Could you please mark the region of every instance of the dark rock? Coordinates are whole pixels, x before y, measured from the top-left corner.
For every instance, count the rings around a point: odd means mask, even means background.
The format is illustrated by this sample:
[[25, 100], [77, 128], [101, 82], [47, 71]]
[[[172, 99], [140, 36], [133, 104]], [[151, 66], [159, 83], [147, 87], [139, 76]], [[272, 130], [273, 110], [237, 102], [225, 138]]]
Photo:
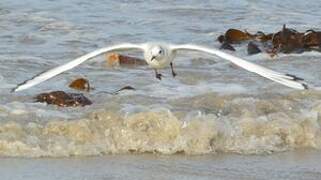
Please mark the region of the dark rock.
[[35, 97], [37, 103], [38, 102], [44, 102], [48, 104], [51, 104], [63, 107], [71, 107], [82, 106], [91, 105], [92, 103], [91, 101], [82, 94], [76, 93], [67, 93], [63, 91], [52, 91], [54, 92], [44, 93], [40, 94]]
[[249, 55], [252, 55], [257, 54], [262, 52], [257, 45], [253, 42], [249, 42], [248, 44], [247, 51]]
[[235, 51], [235, 48], [233, 46], [226, 42], [224, 42], [220, 47], [220, 49], [224, 49], [228, 50]]

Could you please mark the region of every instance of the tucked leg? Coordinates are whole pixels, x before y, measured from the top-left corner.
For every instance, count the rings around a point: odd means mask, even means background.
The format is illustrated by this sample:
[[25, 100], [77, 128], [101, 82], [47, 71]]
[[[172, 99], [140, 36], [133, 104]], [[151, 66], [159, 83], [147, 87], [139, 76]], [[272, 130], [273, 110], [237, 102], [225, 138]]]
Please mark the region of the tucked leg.
[[155, 73], [155, 77], [160, 80], [161, 80], [162, 76], [162, 74], [158, 73], [156, 68], [155, 70], [154, 68]]
[[174, 70], [172, 61], [170, 64], [170, 65], [173, 77], [175, 77], [177, 75]]

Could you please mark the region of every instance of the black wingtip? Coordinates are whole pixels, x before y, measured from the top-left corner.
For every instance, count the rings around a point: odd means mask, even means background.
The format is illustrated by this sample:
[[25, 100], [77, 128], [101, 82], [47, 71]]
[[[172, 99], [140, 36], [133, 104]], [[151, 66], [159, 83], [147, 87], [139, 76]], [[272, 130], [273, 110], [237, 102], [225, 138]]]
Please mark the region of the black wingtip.
[[303, 86], [305, 90], [309, 89], [308, 85], [303, 83], [302, 82], [302, 86]]
[[285, 74], [288, 76], [292, 77], [294, 81], [304, 81], [304, 79], [291, 74]]
[[10, 92], [11, 93], [15, 93], [17, 88], [17, 87], [13, 88], [12, 88]]

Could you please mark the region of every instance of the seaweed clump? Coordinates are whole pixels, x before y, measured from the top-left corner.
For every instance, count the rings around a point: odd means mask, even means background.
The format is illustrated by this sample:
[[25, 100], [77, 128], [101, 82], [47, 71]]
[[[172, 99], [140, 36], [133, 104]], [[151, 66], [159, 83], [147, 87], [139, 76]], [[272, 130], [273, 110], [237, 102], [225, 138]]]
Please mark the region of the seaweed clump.
[[221, 44], [221, 49], [226, 49], [235, 51], [233, 45], [238, 44], [247, 43], [248, 48], [247, 49], [249, 55], [266, 52], [273, 56], [279, 53], [301, 53], [307, 51], [321, 51], [321, 31], [316, 31], [310, 29], [304, 32], [300, 32], [294, 29], [288, 28], [284, 24], [282, 29], [275, 33], [265, 33], [259, 30], [256, 34], [252, 34], [246, 31], [242, 31], [237, 29], [228, 29], [224, 35], [220, 35], [217, 39]]

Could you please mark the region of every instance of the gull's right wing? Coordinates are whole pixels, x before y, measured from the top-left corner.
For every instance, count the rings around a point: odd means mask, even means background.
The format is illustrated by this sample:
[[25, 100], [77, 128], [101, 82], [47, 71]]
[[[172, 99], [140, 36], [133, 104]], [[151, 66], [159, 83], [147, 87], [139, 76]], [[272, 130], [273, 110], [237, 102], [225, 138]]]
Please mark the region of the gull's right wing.
[[75, 67], [88, 60], [101, 54], [113, 51], [121, 51], [125, 50], [138, 49], [144, 51], [144, 45], [140, 45], [132, 44], [126, 43], [128, 44], [122, 44], [104, 48], [99, 49], [92, 52], [84, 55], [67, 63], [49, 70], [39, 74], [28, 80], [22, 83], [17, 85], [11, 92], [15, 92], [27, 89], [38, 84], [51, 78]]

